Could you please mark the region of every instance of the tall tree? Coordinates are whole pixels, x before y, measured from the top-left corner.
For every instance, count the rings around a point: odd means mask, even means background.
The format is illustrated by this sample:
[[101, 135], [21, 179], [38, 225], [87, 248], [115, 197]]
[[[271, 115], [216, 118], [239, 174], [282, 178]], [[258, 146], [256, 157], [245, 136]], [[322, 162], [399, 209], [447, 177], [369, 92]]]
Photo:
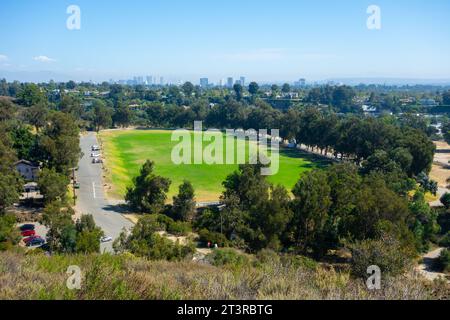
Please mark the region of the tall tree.
[[179, 220], [192, 222], [194, 219], [196, 207], [195, 196], [194, 189], [192, 185], [189, 181], [184, 181], [180, 186], [178, 195], [173, 198], [173, 208], [172, 208], [175, 219]]
[[141, 213], [150, 213], [154, 214], [159, 213], [163, 210], [167, 197], [166, 193], [168, 192], [171, 182], [169, 179], [154, 174], [154, 163], [148, 159], [141, 169], [139, 176], [135, 177], [133, 181], [133, 187], [128, 188], [125, 199], [133, 209]]

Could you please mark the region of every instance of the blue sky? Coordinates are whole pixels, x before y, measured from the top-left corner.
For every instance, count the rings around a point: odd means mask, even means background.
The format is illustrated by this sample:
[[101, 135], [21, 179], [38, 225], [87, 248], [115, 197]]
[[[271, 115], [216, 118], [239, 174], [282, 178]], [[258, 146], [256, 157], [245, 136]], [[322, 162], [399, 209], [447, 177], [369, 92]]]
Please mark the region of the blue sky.
[[[199, 76], [208, 76], [214, 81], [220, 78], [245, 75], [249, 79], [261, 81], [290, 81], [303, 77], [312, 80], [341, 77], [450, 78], [450, 18], [450, 1], [446, 0], [313, 0], [232, 0], [224, 1], [202, 0], [70, 0], [1, 0], [0, 5], [0, 75], [22, 72], [34, 73], [42, 71], [68, 75], [78, 80], [101, 80], [127, 78], [137, 75], [159, 75], [169, 78], [197, 81]], [[81, 8], [81, 30], [70, 31], [66, 28], [67, 8], [72, 3]], [[374, 4], [381, 8], [382, 30], [370, 30], [366, 27], [367, 7]]]

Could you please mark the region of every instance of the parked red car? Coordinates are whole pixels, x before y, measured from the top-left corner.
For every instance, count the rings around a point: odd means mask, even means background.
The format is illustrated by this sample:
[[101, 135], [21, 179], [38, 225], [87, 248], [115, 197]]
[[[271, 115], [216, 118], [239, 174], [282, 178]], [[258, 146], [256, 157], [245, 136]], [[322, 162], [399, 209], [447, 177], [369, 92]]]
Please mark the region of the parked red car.
[[36, 234], [35, 230], [26, 230], [28, 231], [24, 231], [20, 234], [24, 237], [28, 237], [35, 236]]

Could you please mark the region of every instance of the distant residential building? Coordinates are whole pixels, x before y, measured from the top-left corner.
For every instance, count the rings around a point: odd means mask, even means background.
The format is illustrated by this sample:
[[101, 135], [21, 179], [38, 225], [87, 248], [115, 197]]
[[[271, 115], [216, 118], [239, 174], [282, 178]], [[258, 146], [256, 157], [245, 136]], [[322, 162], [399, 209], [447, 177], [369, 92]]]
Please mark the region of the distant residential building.
[[21, 160], [15, 163], [15, 165], [16, 169], [26, 182], [27, 181], [36, 181], [39, 173], [39, 165], [35, 163], [25, 160]]
[[232, 88], [234, 84], [234, 80], [233, 77], [229, 77], [228, 79], [227, 77], [227, 86], [230, 88]]
[[420, 103], [422, 106], [429, 107], [433, 107], [437, 106], [437, 102], [433, 99], [420, 99]]
[[362, 105], [362, 107], [361, 107], [364, 113], [369, 114], [373, 114], [378, 112], [376, 111], [378, 111], [376, 107], [374, 107], [366, 105]]
[[209, 85], [209, 79], [207, 78], [201, 78], [200, 81], [200, 86], [203, 88], [207, 88]]

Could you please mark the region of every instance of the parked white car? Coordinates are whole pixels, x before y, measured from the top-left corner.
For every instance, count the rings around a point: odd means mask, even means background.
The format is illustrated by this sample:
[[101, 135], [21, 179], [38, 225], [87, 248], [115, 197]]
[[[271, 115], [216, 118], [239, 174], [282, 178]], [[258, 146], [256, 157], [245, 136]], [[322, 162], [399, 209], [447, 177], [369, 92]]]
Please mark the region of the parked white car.
[[111, 242], [113, 240], [112, 237], [108, 236], [105, 236], [101, 238], [101, 242], [104, 243]]

